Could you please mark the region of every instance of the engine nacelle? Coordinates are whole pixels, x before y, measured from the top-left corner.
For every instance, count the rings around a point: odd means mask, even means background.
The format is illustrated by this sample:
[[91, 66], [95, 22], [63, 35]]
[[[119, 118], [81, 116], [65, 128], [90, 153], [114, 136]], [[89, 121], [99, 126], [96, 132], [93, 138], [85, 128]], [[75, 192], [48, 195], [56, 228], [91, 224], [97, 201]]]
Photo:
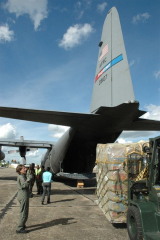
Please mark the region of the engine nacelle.
[[1, 147], [0, 145], [0, 160], [3, 160], [5, 158], [5, 154], [6, 153], [2, 152]]

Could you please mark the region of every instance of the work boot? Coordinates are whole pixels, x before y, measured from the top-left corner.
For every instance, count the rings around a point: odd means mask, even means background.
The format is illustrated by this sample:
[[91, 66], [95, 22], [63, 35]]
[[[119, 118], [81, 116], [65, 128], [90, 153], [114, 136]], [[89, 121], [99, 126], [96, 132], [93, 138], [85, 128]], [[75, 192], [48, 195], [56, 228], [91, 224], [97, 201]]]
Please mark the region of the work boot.
[[42, 205], [45, 205], [43, 204], [45, 203], [41, 202]]
[[16, 230], [16, 233], [28, 233], [30, 231], [23, 229], [19, 230]]

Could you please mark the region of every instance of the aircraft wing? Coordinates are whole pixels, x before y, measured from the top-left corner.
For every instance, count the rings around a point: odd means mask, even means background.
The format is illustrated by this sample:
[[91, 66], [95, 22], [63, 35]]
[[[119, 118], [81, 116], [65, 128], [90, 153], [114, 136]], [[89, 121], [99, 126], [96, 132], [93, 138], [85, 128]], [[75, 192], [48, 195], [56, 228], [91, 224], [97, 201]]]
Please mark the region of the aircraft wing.
[[52, 124], [67, 126], [74, 127], [78, 125], [84, 121], [82, 120], [87, 120], [91, 119], [96, 118], [96, 114], [73, 113], [65, 112], [54, 111], [40, 110], [29, 109], [17, 108], [3, 107], [0, 107], [0, 117], [3, 117], [15, 119], [30, 121], [45, 123]]
[[143, 119], [139, 118], [138, 120], [129, 124], [126, 124], [126, 126], [124, 126], [124, 130], [135, 131], [160, 131], [160, 121], [151, 120]]
[[56, 144], [53, 142], [45, 141], [41, 141], [25, 140], [9, 139], [0, 138], [0, 146], [4, 146], [19, 147], [23, 146], [31, 148], [50, 148]]

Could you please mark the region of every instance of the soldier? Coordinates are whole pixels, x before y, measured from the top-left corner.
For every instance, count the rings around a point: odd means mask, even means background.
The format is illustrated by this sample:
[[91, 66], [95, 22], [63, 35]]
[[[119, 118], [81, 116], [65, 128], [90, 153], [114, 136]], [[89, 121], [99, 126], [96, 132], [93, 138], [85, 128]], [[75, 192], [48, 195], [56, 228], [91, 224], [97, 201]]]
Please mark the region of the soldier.
[[26, 226], [25, 224], [28, 218], [29, 206], [29, 182], [26, 177], [26, 167], [25, 169], [24, 165], [21, 164], [17, 166], [16, 171], [19, 174], [17, 178], [18, 193], [17, 198], [20, 204], [20, 213], [19, 222], [17, 228], [16, 233], [27, 233], [30, 231], [26, 230], [25, 231]]
[[[35, 163], [30, 164], [32, 165], [32, 170], [34, 174], [34, 181], [35, 183], [36, 178], [35, 173]], [[32, 184], [34, 185], [34, 183]]]
[[[34, 173], [34, 178], [35, 176], [35, 163], [33, 163], [31, 164], [32, 168], [32, 169]], [[34, 180], [35, 182], [35, 177]]]
[[41, 172], [41, 168], [39, 168], [39, 165], [37, 165], [35, 171], [36, 182], [37, 188], [37, 194], [40, 194], [41, 184], [40, 174]]
[[30, 182], [29, 183], [29, 192], [30, 196], [28, 197], [32, 198], [33, 196], [33, 195], [32, 191], [35, 179], [35, 177], [32, 165], [30, 165], [28, 170], [27, 171], [27, 178]]
[[44, 193], [43, 192], [43, 185], [42, 187], [43, 179], [43, 174], [45, 171], [45, 170], [44, 166], [41, 166], [41, 171], [39, 175], [39, 182], [40, 194]]

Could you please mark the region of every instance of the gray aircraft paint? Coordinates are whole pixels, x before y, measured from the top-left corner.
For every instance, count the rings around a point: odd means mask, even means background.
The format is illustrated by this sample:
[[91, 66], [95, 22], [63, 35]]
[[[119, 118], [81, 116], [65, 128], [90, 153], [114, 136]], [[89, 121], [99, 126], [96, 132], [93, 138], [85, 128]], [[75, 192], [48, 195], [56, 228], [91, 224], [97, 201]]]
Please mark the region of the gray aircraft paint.
[[[75, 131], [73, 128], [69, 128], [63, 135], [56, 144], [56, 146], [52, 148], [53, 149], [49, 152], [47, 158], [46, 155], [42, 161], [42, 165], [45, 165], [45, 168], [50, 167], [52, 171], [52, 172], [56, 174], [59, 170], [60, 168], [60, 164], [62, 163], [69, 146], [74, 135]], [[52, 162], [51, 160], [52, 158]]]
[[[0, 116], [9, 118], [25, 120], [37, 122], [48, 123], [69, 126], [71, 127], [46, 154], [42, 162], [45, 166], [50, 166], [53, 172], [56, 173], [59, 171], [61, 162], [64, 172], [73, 173], [90, 173], [95, 165], [96, 151], [96, 147], [97, 143], [112, 143], [116, 140], [123, 130], [137, 130], [160, 131], [160, 121], [148, 120], [140, 118], [146, 111], [139, 110], [139, 103], [134, 100], [134, 94], [125, 50], [118, 13], [116, 9], [112, 8], [109, 12], [105, 21], [101, 40], [103, 43], [99, 52], [96, 72], [96, 76], [105, 66], [105, 73], [101, 74], [95, 84], [95, 78], [90, 113], [75, 113], [27, 109], [4, 107], [0, 107]], [[103, 56], [99, 61], [101, 51], [108, 43], [108, 53]], [[111, 68], [111, 62], [113, 65]], [[107, 77], [103, 77], [107, 74]]]
[[[106, 106], [113, 107], [130, 100], [135, 100], [133, 89], [127, 57], [124, 44], [118, 12], [114, 6], [108, 13], [103, 26], [101, 41], [102, 45], [99, 48], [99, 52], [98, 56], [96, 72], [95, 76], [94, 83], [92, 98], [90, 112], [94, 112], [97, 109], [102, 106]], [[104, 69], [105, 72], [96, 80], [96, 76]], [[101, 57], [104, 51], [105, 55]], [[125, 88], [128, 91], [124, 91]], [[112, 66], [110, 65], [115, 64]]]

